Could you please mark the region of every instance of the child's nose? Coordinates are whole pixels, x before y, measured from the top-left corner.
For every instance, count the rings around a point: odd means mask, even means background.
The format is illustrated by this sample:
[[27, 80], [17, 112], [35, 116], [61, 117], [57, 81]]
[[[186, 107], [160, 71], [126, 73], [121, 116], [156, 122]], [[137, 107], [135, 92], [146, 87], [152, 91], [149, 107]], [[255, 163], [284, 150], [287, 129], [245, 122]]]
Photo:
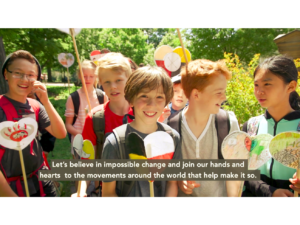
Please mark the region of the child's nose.
[[154, 105], [155, 103], [154, 99], [150, 98], [148, 98], [148, 100], [147, 104], [150, 105]]

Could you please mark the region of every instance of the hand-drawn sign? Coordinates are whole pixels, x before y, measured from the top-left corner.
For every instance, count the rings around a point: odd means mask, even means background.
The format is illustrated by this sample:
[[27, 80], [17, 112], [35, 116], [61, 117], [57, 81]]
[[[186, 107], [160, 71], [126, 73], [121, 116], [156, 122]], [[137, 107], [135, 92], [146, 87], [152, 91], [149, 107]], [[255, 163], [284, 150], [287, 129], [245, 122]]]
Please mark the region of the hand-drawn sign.
[[82, 156], [82, 158], [89, 159], [95, 159], [95, 154], [93, 145], [91, 141], [89, 140], [84, 140], [83, 143], [83, 147], [82, 149], [84, 156]]
[[286, 166], [291, 168], [298, 169], [298, 164], [300, 156], [300, 133], [292, 132], [284, 132], [275, 136], [272, 140], [270, 144], [270, 152], [274, 159]]
[[[154, 59], [157, 66], [164, 68], [171, 78], [172, 77], [173, 77], [179, 74], [180, 74], [181, 67], [186, 64], [183, 52], [182, 47], [178, 47], [174, 49], [171, 47], [167, 45], [163, 45], [156, 49], [154, 53]], [[192, 60], [191, 59], [191, 55], [190, 52], [186, 49], [185, 50], [187, 54], [188, 61]]]
[[74, 56], [70, 53], [60, 53], [58, 56], [58, 60], [60, 63], [62, 65], [67, 68], [68, 68], [73, 65], [74, 61]]
[[249, 136], [247, 133], [240, 131], [236, 131], [231, 133], [223, 140], [222, 147], [222, 154], [225, 159], [248, 159], [248, 169], [257, 169], [265, 163], [272, 157], [269, 151], [269, 144], [273, 137], [272, 135], [266, 134], [261, 134], [254, 137]]
[[17, 122], [7, 121], [0, 123], [0, 135], [1, 145], [7, 148], [15, 150], [20, 151], [29, 145], [31, 142], [35, 137], [37, 133], [37, 123], [34, 119], [27, 117], [29, 118], [24, 118], [20, 120]]
[[168, 133], [161, 131], [157, 131], [146, 136], [145, 140], [144, 138], [144, 143], [146, 151], [146, 155], [148, 159], [172, 159], [174, 154], [175, 147], [174, 146], [174, 142], [172, 138]]
[[[146, 136], [144, 140], [136, 133], [131, 133], [126, 137], [125, 142], [126, 147], [129, 151], [129, 155], [130, 159], [172, 159], [174, 154], [175, 149], [173, 140], [171, 136], [165, 132], [161, 131], [157, 131]], [[160, 172], [165, 168], [161, 168], [160, 171], [154, 168], [140, 167], [136, 168], [137, 172], [142, 173], [147, 173], [150, 171], [154, 172]], [[149, 180], [150, 194], [151, 197], [154, 197], [154, 190], [153, 181]]]

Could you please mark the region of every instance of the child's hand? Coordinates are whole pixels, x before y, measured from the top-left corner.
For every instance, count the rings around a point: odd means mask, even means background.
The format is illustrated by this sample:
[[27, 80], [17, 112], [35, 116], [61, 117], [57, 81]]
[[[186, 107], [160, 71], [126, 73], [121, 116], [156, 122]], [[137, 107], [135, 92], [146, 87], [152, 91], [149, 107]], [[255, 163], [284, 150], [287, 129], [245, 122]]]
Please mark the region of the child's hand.
[[[85, 193], [81, 193], [79, 197], [87, 197], [87, 194]], [[77, 197], [77, 193], [75, 193], [70, 196], [72, 197]]]
[[33, 84], [33, 91], [37, 96], [40, 100], [43, 105], [47, 103], [48, 102], [48, 98], [47, 89], [45, 85], [45, 84], [42, 83], [38, 81], [35, 81]]
[[278, 190], [274, 191], [272, 197], [293, 197], [294, 195], [293, 193], [286, 189], [276, 189]]
[[158, 120], [160, 122], [162, 122], [171, 115], [171, 111], [168, 105], [164, 108], [164, 109], [161, 115]]
[[293, 179], [289, 179], [292, 184], [293, 185], [288, 186], [295, 191], [298, 191], [296, 192], [300, 193], [300, 179], [297, 178], [297, 174], [296, 173], [293, 175]]
[[192, 194], [194, 188], [200, 187], [200, 184], [199, 184], [194, 181], [178, 181], [178, 185], [181, 190], [186, 194]]

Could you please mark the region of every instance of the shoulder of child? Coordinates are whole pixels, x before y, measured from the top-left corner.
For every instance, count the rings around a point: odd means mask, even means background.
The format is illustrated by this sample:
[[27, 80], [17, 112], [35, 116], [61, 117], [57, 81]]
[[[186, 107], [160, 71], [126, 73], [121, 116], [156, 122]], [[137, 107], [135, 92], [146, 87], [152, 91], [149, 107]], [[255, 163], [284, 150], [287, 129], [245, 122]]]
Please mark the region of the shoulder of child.
[[103, 148], [102, 157], [100, 158], [105, 159], [116, 159], [120, 158], [119, 154], [118, 153], [118, 144], [115, 136], [114, 133], [110, 133], [112, 134], [108, 135], [105, 141]]
[[240, 130], [237, 118], [234, 112], [232, 111], [227, 111], [229, 116], [230, 126], [230, 132], [237, 130]]
[[96, 113], [96, 112], [104, 109], [103, 104], [102, 104], [100, 105], [99, 105], [93, 108], [91, 111], [92, 114]]

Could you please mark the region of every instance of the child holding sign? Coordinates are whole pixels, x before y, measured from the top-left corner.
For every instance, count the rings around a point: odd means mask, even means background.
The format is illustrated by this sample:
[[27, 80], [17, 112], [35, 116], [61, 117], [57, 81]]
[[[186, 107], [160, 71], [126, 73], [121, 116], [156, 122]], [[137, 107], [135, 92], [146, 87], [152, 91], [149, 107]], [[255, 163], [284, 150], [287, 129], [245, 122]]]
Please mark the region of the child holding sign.
[[[250, 133], [252, 135], [268, 133], [274, 136], [282, 132], [289, 131], [296, 131], [300, 120], [299, 105], [300, 101], [298, 93], [295, 91], [297, 86], [298, 72], [293, 60], [283, 56], [274, 56], [264, 60], [256, 69], [254, 73], [254, 83], [255, 87], [254, 92], [256, 98], [261, 106], [267, 109], [266, 110], [265, 114], [257, 117], [250, 118], [243, 126], [243, 131]], [[293, 195], [291, 189], [299, 191], [299, 187], [300, 181], [296, 179], [295, 173], [296, 169], [287, 167], [272, 158], [269, 161], [259, 168], [261, 175], [261, 181], [245, 181], [245, 190], [242, 196], [287, 197], [292, 197]], [[294, 178], [291, 182], [296, 186], [291, 186], [289, 178]]]
[[[38, 81], [41, 75], [41, 68], [39, 63], [33, 55], [26, 51], [22, 50], [18, 50], [7, 57], [2, 68], [2, 72], [8, 83], [9, 89], [7, 93], [0, 97], [0, 122], [7, 121], [18, 121], [23, 118], [27, 117], [31, 117], [37, 121], [39, 130], [45, 129], [55, 137], [61, 139], [67, 135], [63, 121], [52, 105], [48, 98], [46, 86]], [[43, 182], [38, 180], [38, 170], [48, 169], [43, 158], [43, 150], [40, 144], [35, 138], [23, 151], [23, 155], [27, 178], [28, 188], [30, 196], [55, 196], [55, 188], [52, 181]], [[18, 151], [0, 146], [0, 169], [8, 182], [12, 190], [19, 196], [24, 196], [24, 187]], [[32, 89], [40, 100], [42, 104], [33, 99], [26, 98]], [[2, 191], [5, 186], [0, 185]]]
[[[175, 144], [173, 159], [181, 159], [181, 151], [180, 138], [177, 132], [166, 125], [163, 125], [157, 121], [164, 108], [169, 102], [173, 96], [173, 91], [171, 79], [162, 68], [146, 66], [138, 69], [130, 76], [126, 83], [125, 90], [125, 97], [126, 99], [134, 110], [135, 120], [129, 124], [121, 126], [113, 130], [119, 132], [124, 131], [124, 137], [118, 137], [121, 139], [119, 140], [126, 139], [130, 133], [136, 133], [143, 139], [145, 139], [147, 135], [157, 131], [165, 131], [170, 130], [173, 134], [173, 140]], [[112, 180], [111, 182], [104, 181], [102, 185], [102, 196], [112, 197], [123, 196], [130, 196], [145, 197], [150, 195], [149, 186], [148, 181], [138, 181], [131, 183], [131, 185], [117, 181]], [[121, 149], [124, 149], [124, 159], [130, 159], [128, 154], [129, 150], [127, 144], [118, 142], [114, 133], [109, 135], [105, 142], [102, 157], [104, 159], [121, 159]], [[176, 181], [154, 181], [154, 196], [177, 196], [178, 189]], [[129, 142], [129, 145], [135, 145], [136, 143]], [[120, 143], [124, 148], [119, 147]]]

